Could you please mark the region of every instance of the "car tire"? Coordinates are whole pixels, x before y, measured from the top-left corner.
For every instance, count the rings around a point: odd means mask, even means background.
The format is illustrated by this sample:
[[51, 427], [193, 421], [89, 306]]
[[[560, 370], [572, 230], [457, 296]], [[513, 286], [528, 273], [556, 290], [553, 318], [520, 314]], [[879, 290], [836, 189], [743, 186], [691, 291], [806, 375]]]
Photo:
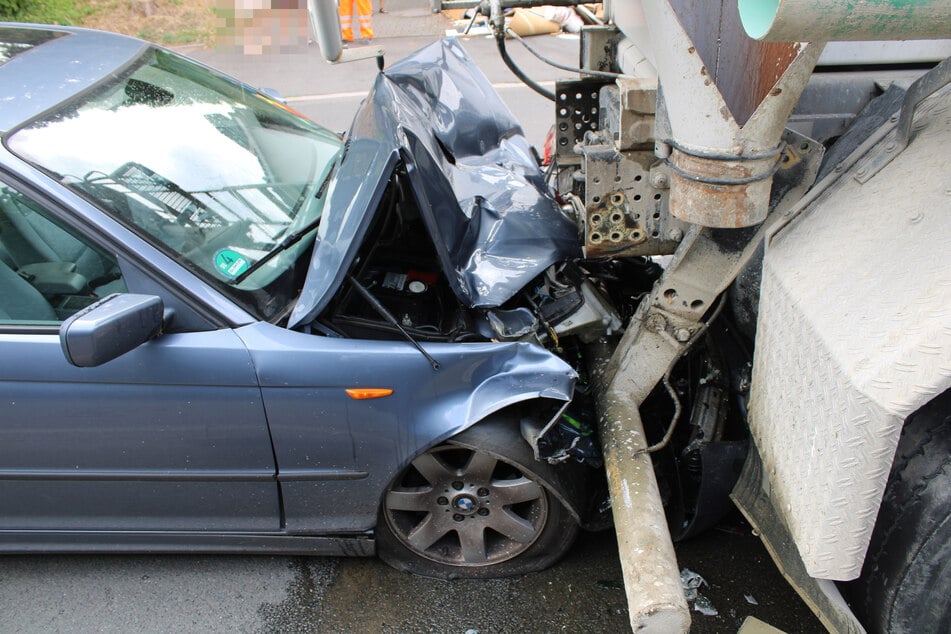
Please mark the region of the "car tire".
[[929, 632], [948, 631], [951, 623], [951, 539], [951, 391], [942, 394], [912, 415], [904, 425], [860, 579], [844, 586], [852, 607], [870, 632]]
[[508, 577], [538, 571], [549, 567], [565, 554], [576, 538], [580, 529], [575, 519], [550, 487], [559, 480], [550, 473], [556, 467], [535, 461], [531, 449], [519, 433], [517, 421], [494, 419], [476, 426], [417, 456], [391, 484], [382, 501], [376, 534], [377, 551], [381, 559], [395, 568], [422, 576], [445, 579]]

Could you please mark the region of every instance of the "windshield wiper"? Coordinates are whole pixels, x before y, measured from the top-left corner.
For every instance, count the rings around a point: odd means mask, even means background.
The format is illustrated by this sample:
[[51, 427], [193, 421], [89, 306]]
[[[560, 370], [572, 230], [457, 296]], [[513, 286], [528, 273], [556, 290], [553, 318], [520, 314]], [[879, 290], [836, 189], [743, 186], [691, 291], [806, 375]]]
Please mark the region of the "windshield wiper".
[[319, 217], [301, 229], [288, 235], [270, 251], [252, 264], [243, 272], [230, 281], [230, 285], [238, 285], [280, 253], [297, 243], [309, 233], [318, 227], [320, 221]]
[[[263, 266], [277, 255], [297, 243], [309, 233], [318, 227], [321, 219], [320, 215], [319, 217], [309, 223], [299, 230], [289, 234], [270, 251], [261, 258], [249, 266], [250, 267], [229, 282], [232, 285], [238, 285], [252, 274]], [[336, 164], [331, 168], [315, 195], [316, 200], [322, 198], [324, 194], [336, 167]]]

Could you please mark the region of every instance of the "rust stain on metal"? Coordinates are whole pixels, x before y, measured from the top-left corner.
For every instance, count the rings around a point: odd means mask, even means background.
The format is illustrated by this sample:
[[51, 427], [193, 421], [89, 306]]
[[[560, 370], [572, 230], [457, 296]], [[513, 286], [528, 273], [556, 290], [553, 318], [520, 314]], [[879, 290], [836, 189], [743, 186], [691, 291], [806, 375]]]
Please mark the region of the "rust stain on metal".
[[[732, 161], [691, 156], [674, 149], [671, 155], [671, 163], [676, 169], [672, 171], [670, 199], [670, 213], [678, 218], [699, 225], [724, 228], [738, 228], [757, 224], [765, 218], [768, 207], [769, 193], [772, 181], [771, 177], [749, 183], [737, 184], [715, 184], [708, 181], [744, 179], [767, 173], [773, 166], [775, 159], [740, 160]], [[700, 180], [689, 179], [684, 174], [690, 175]]]
[[787, 169], [801, 162], [802, 158], [797, 152], [792, 149], [787, 147], [783, 152], [781, 158], [781, 169]]
[[585, 225], [585, 256], [595, 258], [613, 256], [635, 245], [641, 244], [647, 240], [647, 232], [644, 227], [638, 220], [639, 215], [631, 212], [628, 208], [626, 196], [623, 192], [617, 191], [606, 197], [606, 203], [588, 208]]

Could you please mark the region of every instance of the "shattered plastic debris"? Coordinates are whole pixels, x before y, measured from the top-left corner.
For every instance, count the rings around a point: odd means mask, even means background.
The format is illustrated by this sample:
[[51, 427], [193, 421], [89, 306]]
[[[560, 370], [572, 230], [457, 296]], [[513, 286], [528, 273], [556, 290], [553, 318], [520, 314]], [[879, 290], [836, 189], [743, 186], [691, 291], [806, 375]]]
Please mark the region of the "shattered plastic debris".
[[747, 602], [748, 603], [752, 605], [759, 605], [758, 601], [750, 594], [744, 594], [744, 597]]
[[538, 456], [553, 465], [571, 459], [581, 463], [586, 463], [593, 467], [598, 468], [603, 464], [603, 457], [594, 436], [593, 427], [587, 420], [586, 413], [575, 409], [570, 409], [562, 415], [558, 424], [553, 426], [542, 436], [537, 439]]
[[694, 610], [706, 616], [716, 616], [719, 614], [717, 610], [709, 599], [703, 595], [698, 593], [694, 602], [693, 607]]
[[687, 568], [683, 568], [680, 573], [682, 586], [686, 600], [693, 604], [693, 609], [698, 612], [706, 616], [717, 616], [719, 613], [708, 598], [699, 593], [698, 589], [703, 586], [710, 587], [703, 577]]
[[698, 588], [705, 586], [709, 587], [706, 581], [699, 574], [692, 571], [687, 568], [683, 568], [680, 573], [681, 581], [686, 600], [689, 602], [695, 601], [698, 596]]
[[[588, 421], [588, 411], [584, 408], [589, 404], [579, 405], [579, 389], [575, 390], [575, 402], [563, 413], [557, 421], [553, 421], [541, 429], [529, 419], [523, 419], [521, 426], [522, 435], [534, 449], [536, 459], [553, 464], [557, 464], [570, 460], [597, 468], [603, 466], [603, 457], [592, 425]], [[601, 514], [608, 509], [600, 509]]]

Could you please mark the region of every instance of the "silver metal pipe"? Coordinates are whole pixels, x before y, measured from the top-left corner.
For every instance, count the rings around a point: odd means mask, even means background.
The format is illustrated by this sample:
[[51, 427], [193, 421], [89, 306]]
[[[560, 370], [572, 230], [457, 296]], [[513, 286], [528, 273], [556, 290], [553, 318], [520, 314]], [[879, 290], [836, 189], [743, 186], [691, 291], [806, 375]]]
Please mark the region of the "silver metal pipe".
[[651, 458], [646, 451], [648, 444], [638, 409], [639, 395], [632, 394], [627, 379], [632, 377], [624, 373], [619, 377], [606, 362], [612, 350], [604, 341], [589, 346], [592, 359], [591, 375], [598, 390], [599, 427], [620, 558], [632, 630], [636, 632], [671, 634], [686, 632], [690, 625], [690, 615], [681, 584], [677, 562]]
[[343, 52], [342, 39], [339, 22], [339, 18], [337, 6], [334, 0], [308, 0], [307, 5], [310, 22], [318, 44], [326, 60], [332, 63], [339, 61]]
[[630, 402], [614, 400], [616, 407], [609, 410], [600, 429], [606, 469], [632, 630], [639, 633], [655, 632], [669, 634], [688, 631], [690, 624], [689, 610], [683, 592], [675, 555], [651, 458], [646, 452], [646, 436], [636, 407], [629, 407]]

